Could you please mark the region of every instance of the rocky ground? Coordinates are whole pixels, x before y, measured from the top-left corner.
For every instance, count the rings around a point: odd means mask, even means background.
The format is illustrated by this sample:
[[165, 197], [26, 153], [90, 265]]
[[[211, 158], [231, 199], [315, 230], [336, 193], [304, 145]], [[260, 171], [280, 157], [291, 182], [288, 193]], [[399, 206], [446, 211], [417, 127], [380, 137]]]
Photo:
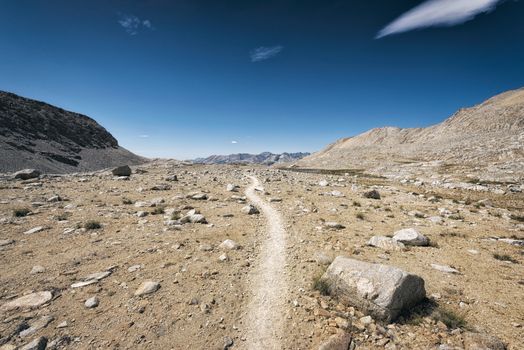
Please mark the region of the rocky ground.
[[[524, 295], [523, 243], [524, 235], [524, 195], [519, 192], [487, 192], [428, 186], [424, 184], [345, 174], [331, 175], [278, 170], [264, 167], [183, 165], [175, 162], [156, 162], [135, 168], [131, 177], [113, 176], [110, 172], [42, 177], [28, 180], [0, 179], [0, 349], [242, 349], [253, 343], [253, 308], [249, 306], [259, 286], [256, 282], [261, 263], [261, 255], [268, 237], [266, 215], [246, 207], [249, 203], [244, 193], [254, 175], [262, 183], [257, 194], [281, 214], [285, 231], [285, 271], [286, 291], [280, 294], [285, 303], [267, 312], [283, 316], [282, 330], [276, 333], [282, 349], [335, 349], [335, 341], [356, 349], [480, 349], [481, 342], [493, 349], [502, 348], [496, 337], [510, 349], [523, 349]], [[362, 310], [345, 304], [330, 295], [320, 277], [336, 255], [398, 267], [424, 278], [428, 300], [389, 325], [375, 320]], [[413, 228], [429, 239], [429, 246], [399, 246], [392, 244], [374, 248], [367, 244], [372, 236], [390, 236], [405, 228]], [[365, 194], [374, 188], [378, 192], [379, 196]], [[280, 284], [262, 288], [279, 288]]]

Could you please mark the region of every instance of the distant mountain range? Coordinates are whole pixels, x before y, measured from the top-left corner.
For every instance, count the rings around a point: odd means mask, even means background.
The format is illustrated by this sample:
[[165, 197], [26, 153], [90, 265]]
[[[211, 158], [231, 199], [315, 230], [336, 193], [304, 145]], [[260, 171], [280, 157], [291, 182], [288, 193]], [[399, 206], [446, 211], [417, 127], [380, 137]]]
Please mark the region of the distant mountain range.
[[268, 152], [264, 152], [259, 154], [250, 154], [244, 153], [225, 155], [215, 155], [205, 158], [199, 158], [192, 160], [193, 163], [200, 164], [254, 164], [271, 165], [276, 164], [291, 163], [310, 155], [310, 153], [305, 153], [301, 152], [295, 153], [289, 153], [275, 154]]
[[97, 170], [125, 164], [132, 165], [143, 163], [146, 159], [136, 155], [121, 147], [115, 138], [94, 120], [86, 116], [72, 112], [41, 102], [26, 98], [10, 93], [0, 91], [0, 172], [12, 172], [27, 168], [34, 168], [45, 173], [65, 173]]

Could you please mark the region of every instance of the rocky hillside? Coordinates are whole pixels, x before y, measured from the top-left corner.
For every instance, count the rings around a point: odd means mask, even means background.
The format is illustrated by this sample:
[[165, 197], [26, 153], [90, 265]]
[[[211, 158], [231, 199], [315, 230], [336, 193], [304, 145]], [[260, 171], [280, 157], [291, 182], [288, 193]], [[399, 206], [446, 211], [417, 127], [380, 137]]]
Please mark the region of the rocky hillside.
[[292, 163], [309, 155], [309, 153], [304, 153], [300, 152], [296, 153], [289, 153], [275, 154], [268, 152], [264, 152], [256, 155], [244, 153], [225, 155], [215, 155], [205, 158], [200, 158], [193, 160], [193, 163], [202, 164], [257, 164], [268, 165], [288, 163]]
[[45, 103], [21, 97], [11, 93], [0, 91], [0, 172], [12, 172], [25, 168], [35, 168], [41, 171], [51, 173], [63, 173], [95, 170], [125, 164], [138, 164], [143, 162], [144, 158], [138, 156], [119, 146], [115, 138], [94, 120], [86, 116], [61, 109]]
[[354, 137], [339, 140], [325, 149], [299, 161], [296, 165], [302, 167], [340, 169], [361, 168], [374, 170], [388, 168], [394, 165], [437, 161], [448, 166], [459, 165], [467, 165], [471, 167], [486, 166], [494, 166], [500, 169], [506, 169], [514, 173], [524, 170], [524, 88], [498, 95], [474, 107], [462, 109], [440, 124], [425, 128], [412, 128], [404, 129], [392, 127], [377, 128]]

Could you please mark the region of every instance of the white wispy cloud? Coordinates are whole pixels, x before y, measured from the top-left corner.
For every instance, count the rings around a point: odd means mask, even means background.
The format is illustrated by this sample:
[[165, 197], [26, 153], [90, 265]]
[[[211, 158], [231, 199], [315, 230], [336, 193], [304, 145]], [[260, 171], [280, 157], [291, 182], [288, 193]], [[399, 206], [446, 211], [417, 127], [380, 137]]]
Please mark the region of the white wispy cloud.
[[143, 135], [139, 135], [139, 138], [149, 138], [150, 136], [146, 134], [141, 134]]
[[234, 140], [230, 142], [233, 144], [237, 144], [239, 142]]
[[472, 19], [478, 14], [488, 12], [494, 9], [501, 0], [429, 0], [405, 13], [384, 28], [377, 34], [376, 39], [390, 35], [404, 32], [420, 28], [436, 26], [451, 26], [463, 23]]
[[267, 47], [259, 47], [255, 49], [250, 52], [250, 57], [252, 62], [257, 62], [269, 59], [279, 54], [284, 48], [283, 46], [277, 45], [279, 46]]
[[143, 20], [138, 17], [134, 15], [126, 14], [119, 14], [119, 18], [118, 22], [123, 29], [130, 35], [137, 35], [143, 28], [150, 30], [154, 29], [151, 21], [147, 19]]

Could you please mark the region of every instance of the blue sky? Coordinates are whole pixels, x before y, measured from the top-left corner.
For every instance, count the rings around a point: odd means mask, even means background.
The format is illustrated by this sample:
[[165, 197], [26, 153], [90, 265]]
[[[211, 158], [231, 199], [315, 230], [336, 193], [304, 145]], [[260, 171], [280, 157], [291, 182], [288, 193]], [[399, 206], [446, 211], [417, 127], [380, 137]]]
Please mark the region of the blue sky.
[[473, 105], [499, 92], [524, 86], [524, 1], [470, 0], [389, 1], [311, 0], [208, 0], [99, 0], [81, 1], [59, 0], [0, 0], [0, 89], [43, 101], [90, 116], [109, 130], [123, 146], [141, 155], [184, 159], [213, 154], [275, 152], [316, 151], [339, 138], [355, 135], [370, 128], [382, 126], [419, 127], [441, 122], [459, 108]]

